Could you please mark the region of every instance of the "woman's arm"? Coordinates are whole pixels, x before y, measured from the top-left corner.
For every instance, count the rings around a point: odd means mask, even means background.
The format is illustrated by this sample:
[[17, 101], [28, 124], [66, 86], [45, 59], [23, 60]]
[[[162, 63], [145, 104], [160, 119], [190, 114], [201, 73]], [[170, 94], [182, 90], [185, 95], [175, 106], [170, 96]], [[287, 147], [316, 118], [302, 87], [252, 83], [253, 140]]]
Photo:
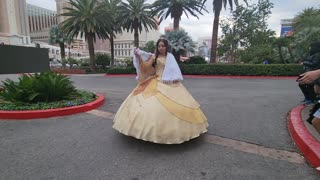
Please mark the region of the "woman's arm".
[[138, 54], [138, 50], [136, 47], [134, 50], [134, 53], [139, 62], [140, 65], [143, 61], [139, 53]]
[[301, 76], [303, 76], [297, 81], [303, 84], [309, 84], [311, 83], [320, 77], [320, 69], [312, 71], [309, 71], [300, 75]]
[[154, 55], [151, 55], [147, 61], [144, 61], [140, 55], [138, 50], [136, 49], [135, 48], [134, 53], [139, 62], [139, 79], [142, 80], [149, 77], [150, 75], [154, 75], [155, 73], [155, 69], [152, 65], [153, 61], [155, 57]]
[[147, 65], [152, 65], [153, 62], [155, 58], [155, 55], [154, 54], [150, 56], [150, 57], [147, 61], [143, 61], [139, 53], [138, 54], [138, 49], [136, 49], [135, 48], [134, 53], [137, 58], [139, 62], [139, 64], [142, 64], [143, 63]]

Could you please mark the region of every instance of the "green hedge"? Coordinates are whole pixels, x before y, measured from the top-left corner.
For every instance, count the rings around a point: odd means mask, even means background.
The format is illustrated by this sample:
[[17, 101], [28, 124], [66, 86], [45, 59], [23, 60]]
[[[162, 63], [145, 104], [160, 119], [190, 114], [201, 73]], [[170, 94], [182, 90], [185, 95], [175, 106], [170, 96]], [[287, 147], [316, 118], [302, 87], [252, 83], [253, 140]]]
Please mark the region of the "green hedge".
[[[202, 75], [235, 75], [268, 76], [296, 76], [302, 73], [303, 69], [301, 65], [295, 64], [271, 64], [267, 65], [261, 64], [255, 65], [257, 64], [199, 64], [192, 64], [188, 65], [184, 64], [179, 64], [180, 67], [183, 74]], [[124, 69], [110, 69], [106, 72], [109, 74], [135, 74], [136, 72], [134, 68], [126, 68]]]
[[213, 65], [180, 65], [181, 70], [183, 74], [206, 75], [237, 75], [268, 76], [295, 76], [300, 74], [304, 71], [301, 65], [293, 64], [288, 65], [280, 64], [275, 64], [267, 65], [261, 64], [257, 65], [251, 64], [240, 64], [232, 65], [220, 64], [217, 64]]
[[127, 68], [113, 68], [108, 70], [107, 73], [108, 74], [136, 74], [136, 72], [135, 68], [131, 67]]

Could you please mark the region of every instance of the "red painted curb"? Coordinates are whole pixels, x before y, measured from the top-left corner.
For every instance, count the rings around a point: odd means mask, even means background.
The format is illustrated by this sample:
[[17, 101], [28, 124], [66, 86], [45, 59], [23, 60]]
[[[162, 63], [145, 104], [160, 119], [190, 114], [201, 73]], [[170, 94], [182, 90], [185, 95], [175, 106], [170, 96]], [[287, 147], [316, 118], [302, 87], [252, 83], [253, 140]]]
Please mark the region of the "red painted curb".
[[242, 79], [240, 78], [253, 79], [273, 79], [271, 78], [278, 79], [294, 79], [298, 77], [294, 76], [241, 76], [229, 75], [231, 76], [225, 75], [183, 75], [183, 77], [190, 78], [238, 78]]
[[103, 104], [105, 99], [103, 95], [99, 94], [97, 94], [98, 98], [94, 101], [89, 103], [77, 106], [68, 107], [64, 108], [50, 109], [43, 110], [39, 110], [13, 111], [0, 111], [0, 120], [6, 119], [13, 120], [26, 120], [31, 119], [46, 118], [60, 116], [64, 116], [88, 111], [96, 108], [102, 105]]
[[305, 126], [301, 116], [301, 111], [305, 108], [303, 107], [305, 106], [301, 105], [292, 109], [289, 114], [288, 118], [288, 128], [292, 138], [306, 159], [310, 164], [313, 167], [320, 173], [320, 142], [318, 141], [313, 137]]
[[[231, 76], [223, 75], [183, 75], [183, 77], [188, 78], [228, 78], [251, 79], [295, 79], [298, 77], [296, 76], [239, 76], [229, 75]], [[134, 77], [137, 75], [133, 74], [105, 74], [105, 76], [110, 77]]]

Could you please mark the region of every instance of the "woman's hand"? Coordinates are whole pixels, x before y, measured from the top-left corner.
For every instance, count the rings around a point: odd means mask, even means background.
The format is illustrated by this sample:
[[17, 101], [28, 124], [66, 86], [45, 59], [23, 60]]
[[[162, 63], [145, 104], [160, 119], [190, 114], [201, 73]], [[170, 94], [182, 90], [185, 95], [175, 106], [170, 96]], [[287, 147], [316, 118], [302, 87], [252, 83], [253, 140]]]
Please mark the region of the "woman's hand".
[[135, 48], [134, 51], [135, 56], [138, 57], [139, 55], [138, 50], [139, 49]]
[[297, 81], [300, 82], [302, 84], [309, 84], [311, 83], [320, 77], [320, 70], [316, 70], [312, 71], [309, 71], [300, 75], [301, 76], [303, 76]]

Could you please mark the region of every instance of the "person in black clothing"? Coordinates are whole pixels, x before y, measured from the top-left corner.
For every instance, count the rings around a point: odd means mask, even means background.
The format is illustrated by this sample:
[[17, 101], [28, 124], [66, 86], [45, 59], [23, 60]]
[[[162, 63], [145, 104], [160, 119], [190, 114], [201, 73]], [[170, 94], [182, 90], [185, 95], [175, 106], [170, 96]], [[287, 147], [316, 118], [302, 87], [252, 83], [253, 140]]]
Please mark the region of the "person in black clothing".
[[[308, 57], [304, 59], [303, 64], [304, 71], [306, 72], [314, 70], [320, 69], [320, 42], [315, 42], [310, 45], [310, 53]], [[320, 85], [320, 81], [316, 81], [310, 84], [305, 84], [299, 83], [299, 86], [304, 95], [305, 99], [304, 101], [306, 105], [315, 104], [313, 103], [317, 101], [317, 96], [314, 90], [314, 86], [315, 84]]]
[[[298, 79], [299, 84], [305, 84], [303, 85], [311, 84], [315, 84], [316, 88], [314, 89], [319, 89], [320, 85], [320, 75], [319, 70], [320, 72], [320, 68], [318, 65], [320, 61], [320, 40], [319, 42], [313, 43], [311, 45], [310, 54], [311, 55], [306, 58], [307, 62], [303, 64], [308, 68], [308, 67], [312, 67], [313, 69], [306, 72], [300, 75], [301, 78]], [[320, 104], [318, 101], [313, 107], [310, 111], [309, 118], [306, 120], [315, 127], [314, 128], [318, 131], [319, 135], [320, 133]], [[319, 67], [317, 68], [314, 67]]]

